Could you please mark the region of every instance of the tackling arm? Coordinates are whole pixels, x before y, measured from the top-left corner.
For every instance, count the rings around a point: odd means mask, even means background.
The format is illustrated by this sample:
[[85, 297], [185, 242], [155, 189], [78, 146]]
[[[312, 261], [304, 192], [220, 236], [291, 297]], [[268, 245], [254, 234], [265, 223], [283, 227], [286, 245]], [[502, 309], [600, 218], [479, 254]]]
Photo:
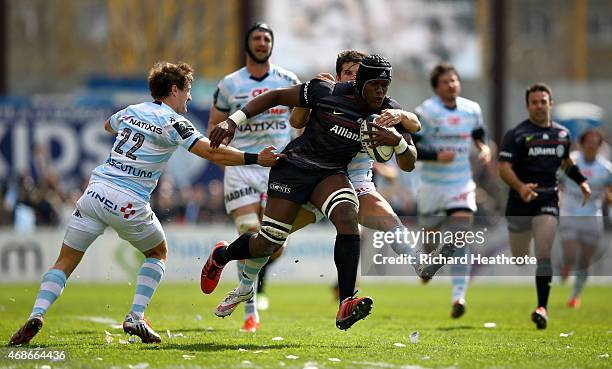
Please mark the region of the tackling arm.
[[205, 136], [194, 143], [190, 150], [193, 153], [201, 157], [217, 164], [229, 166], [256, 164], [263, 166], [273, 166], [278, 158], [282, 157], [282, 154], [276, 154], [272, 151], [276, 149], [271, 146], [264, 149], [258, 154], [247, 153], [229, 146], [223, 146], [215, 149], [211, 148], [210, 142]]
[[210, 144], [212, 148], [217, 148], [225, 139], [229, 143], [233, 137], [236, 127], [244, 122], [251, 117], [259, 114], [277, 105], [283, 105], [291, 107], [300, 107], [300, 99], [301, 85], [295, 85], [290, 87], [272, 90], [262, 94], [249, 101], [243, 108], [235, 112], [224, 121], [218, 124], [210, 133]]

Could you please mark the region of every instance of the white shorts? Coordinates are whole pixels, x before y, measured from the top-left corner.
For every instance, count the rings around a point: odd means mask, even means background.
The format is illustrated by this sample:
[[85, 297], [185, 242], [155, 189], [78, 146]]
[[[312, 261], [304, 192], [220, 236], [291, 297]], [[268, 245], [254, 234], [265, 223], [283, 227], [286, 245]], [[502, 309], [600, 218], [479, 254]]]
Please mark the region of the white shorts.
[[475, 182], [471, 181], [464, 185], [455, 187], [425, 185], [423, 182], [419, 189], [417, 199], [419, 214], [426, 215], [444, 215], [447, 210], [460, 208], [469, 209], [473, 212], [477, 210], [475, 193], [476, 187]]
[[225, 168], [224, 183], [224, 200], [227, 213], [229, 214], [236, 209], [250, 204], [259, 203], [263, 200], [264, 195], [267, 191], [267, 187], [270, 168], [255, 166], [229, 166]]
[[143, 252], [158, 246], [166, 237], [159, 221], [153, 212], [148, 202], [142, 200], [134, 194], [116, 187], [106, 182], [90, 182], [84, 193], [78, 201], [76, 207], [69, 220], [64, 243], [72, 248], [84, 252], [98, 236], [102, 234], [107, 226], [113, 228], [121, 238], [129, 242], [138, 249]]
[[597, 246], [601, 237], [602, 237], [604, 231], [603, 216], [561, 216], [559, 226], [559, 234], [562, 240], [571, 240], [590, 245]]
[[371, 180], [367, 180], [359, 181], [355, 181], [351, 180], [351, 182], [355, 190], [358, 197], [365, 195], [374, 191], [376, 191], [376, 188], [374, 184]]

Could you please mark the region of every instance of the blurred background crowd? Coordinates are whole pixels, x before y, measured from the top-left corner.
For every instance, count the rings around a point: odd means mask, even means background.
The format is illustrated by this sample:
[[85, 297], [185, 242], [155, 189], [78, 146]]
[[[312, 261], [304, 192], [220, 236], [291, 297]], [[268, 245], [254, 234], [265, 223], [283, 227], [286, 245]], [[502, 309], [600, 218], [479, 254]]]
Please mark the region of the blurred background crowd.
[[[204, 134], [213, 92], [219, 79], [244, 64], [243, 32], [255, 20], [265, 20], [276, 33], [272, 62], [292, 71], [304, 81], [323, 71], [333, 71], [336, 53], [347, 48], [388, 55], [395, 68], [391, 94], [409, 111], [432, 94], [428, 78], [431, 67], [442, 60], [455, 64], [462, 78], [462, 95], [478, 102], [482, 107], [491, 147], [496, 149], [504, 132], [526, 118], [524, 88], [538, 80], [552, 85], [556, 119], [576, 134], [595, 125], [610, 133], [608, 119], [612, 113], [612, 72], [608, 62], [612, 56], [612, 8], [607, 0], [360, 0], [256, 0], [252, 1], [168, 0], [153, 4], [146, 0], [0, 0], [0, 185], [0, 225], [27, 231], [36, 226], [58, 226], [66, 220], [87, 182], [90, 170], [105, 160], [112, 143], [102, 129], [105, 118], [128, 104], [149, 100], [145, 75], [149, 67], [157, 60], [186, 61], [197, 69], [188, 117]], [[152, 205], [160, 221], [187, 224], [230, 222], [223, 205], [222, 169], [182, 153], [171, 161], [152, 198]], [[399, 215], [415, 215], [419, 172], [403, 173], [392, 166], [377, 166], [376, 184]], [[499, 179], [495, 162], [485, 168], [473, 162], [473, 170], [477, 185], [478, 215], [501, 215], [507, 189]], [[602, 154], [611, 157], [607, 144]]]

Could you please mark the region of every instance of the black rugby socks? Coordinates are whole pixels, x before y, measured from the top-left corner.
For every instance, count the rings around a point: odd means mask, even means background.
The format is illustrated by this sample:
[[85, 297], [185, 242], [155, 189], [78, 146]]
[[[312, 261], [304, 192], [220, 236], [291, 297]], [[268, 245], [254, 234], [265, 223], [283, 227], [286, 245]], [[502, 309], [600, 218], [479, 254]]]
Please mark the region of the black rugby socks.
[[352, 296], [355, 289], [360, 253], [360, 235], [337, 235], [334, 250], [334, 260], [337, 270], [338, 275], [339, 295], [340, 301]]
[[551, 260], [548, 258], [544, 259], [537, 259], [536, 278], [536, 283], [538, 302], [538, 307], [542, 307], [547, 308], [547, 304], [551, 287], [550, 286], [552, 279], [552, 269]]
[[214, 253], [213, 258], [217, 264], [222, 265], [226, 264], [232, 260], [238, 260], [249, 259], [253, 257], [250, 252], [249, 247], [249, 240], [258, 233], [252, 232], [246, 232], [241, 235], [233, 242], [225, 248], [220, 248]]

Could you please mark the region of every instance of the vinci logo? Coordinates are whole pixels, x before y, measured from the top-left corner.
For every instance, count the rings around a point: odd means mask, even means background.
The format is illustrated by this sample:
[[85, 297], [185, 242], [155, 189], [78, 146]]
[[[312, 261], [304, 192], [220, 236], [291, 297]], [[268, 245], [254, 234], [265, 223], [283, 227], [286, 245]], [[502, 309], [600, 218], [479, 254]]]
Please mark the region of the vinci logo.
[[268, 91], [270, 89], [266, 88], [259, 88], [257, 89], [253, 89], [251, 93], [252, 97], [255, 97]]
[[135, 214], [137, 212], [131, 207], [133, 207], [132, 203], [127, 203], [129, 204], [125, 207], [121, 207], [120, 210], [124, 215], [123, 214], [124, 219], [128, 219], [130, 216]]

